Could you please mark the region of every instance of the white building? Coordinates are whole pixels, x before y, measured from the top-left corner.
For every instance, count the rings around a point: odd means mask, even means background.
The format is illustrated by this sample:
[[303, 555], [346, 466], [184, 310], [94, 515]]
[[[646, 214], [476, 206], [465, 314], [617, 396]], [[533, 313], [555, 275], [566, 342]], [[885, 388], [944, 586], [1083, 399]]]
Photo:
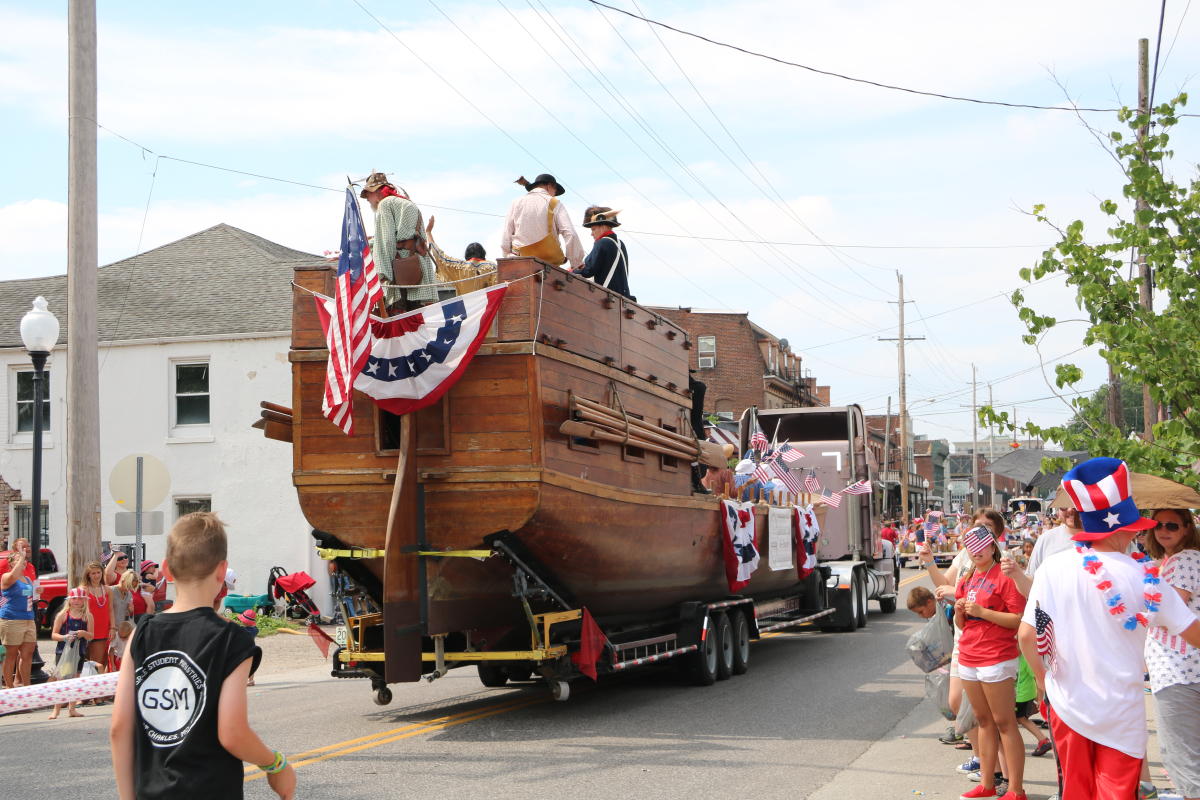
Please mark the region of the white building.
[[[183, 513], [213, 509], [227, 523], [230, 540], [230, 563], [239, 575], [237, 593], [265, 593], [270, 568], [277, 565], [291, 572], [305, 570], [318, 580], [311, 594], [328, 613], [328, 581], [291, 483], [292, 451], [288, 444], [267, 439], [253, 427], [262, 399], [291, 406], [291, 370], [288, 358], [293, 297], [290, 283], [295, 265], [320, 263], [321, 257], [293, 250], [224, 224], [99, 269], [99, 359], [101, 470], [101, 539], [116, 545], [131, 544], [133, 537], [116, 536], [116, 514], [125, 509], [110, 497], [109, 476], [116, 462], [131, 454], [150, 454], [165, 464], [170, 476], [169, 498], [160, 505], [164, 531]], [[12, 537], [29, 534], [33, 405], [31, 363], [20, 342], [19, 321], [36, 296], [44, 296], [63, 326], [59, 345], [50, 356], [47, 400], [44, 406], [43, 532], [62, 565], [67, 555], [65, 483], [66, 276], [0, 282], [0, 477], [21, 494], [7, 508]], [[165, 536], [146, 537], [147, 557], [162, 560]]]

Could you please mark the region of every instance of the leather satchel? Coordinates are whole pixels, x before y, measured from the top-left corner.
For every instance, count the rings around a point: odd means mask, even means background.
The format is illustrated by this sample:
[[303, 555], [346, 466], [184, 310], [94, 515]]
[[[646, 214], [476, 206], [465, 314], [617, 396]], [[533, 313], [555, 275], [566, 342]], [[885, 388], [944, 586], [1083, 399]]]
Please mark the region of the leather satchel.
[[[396, 241], [396, 252], [403, 250], [409, 251], [411, 255], [403, 257], [396, 255], [392, 261], [393, 282], [397, 285], [404, 286], [414, 286], [422, 283], [423, 276], [420, 257], [428, 255], [428, 248], [425, 240], [416, 236], [409, 239]], [[423, 223], [420, 213], [418, 217], [417, 230], [421, 230]]]

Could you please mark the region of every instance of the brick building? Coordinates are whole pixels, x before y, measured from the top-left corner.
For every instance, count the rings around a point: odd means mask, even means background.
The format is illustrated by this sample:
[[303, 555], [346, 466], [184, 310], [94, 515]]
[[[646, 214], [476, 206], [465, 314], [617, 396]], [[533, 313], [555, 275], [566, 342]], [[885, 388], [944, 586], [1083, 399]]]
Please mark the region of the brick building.
[[[1022, 487], [1016, 480], [999, 475], [993, 476], [988, 469], [989, 463], [985, 453], [981, 452], [975, 456], [978, 483], [975, 502], [971, 504], [971, 484], [973, 476], [972, 455], [968, 447], [949, 456], [949, 489], [952, 503], [960, 508], [994, 507], [1003, 509], [1011, 498], [1019, 495]], [[992, 494], [993, 479], [995, 487], [995, 498]]]
[[949, 468], [950, 442], [944, 439], [930, 439], [923, 437], [918, 437], [913, 443], [914, 470], [929, 483], [929, 504], [935, 508], [948, 509], [950, 504], [949, 489]]
[[8, 484], [4, 479], [0, 476], [0, 550], [7, 549], [10, 538], [10, 524], [13, 505], [21, 500], [21, 492]]
[[868, 446], [880, 467], [880, 480], [885, 487], [884, 504], [885, 514], [898, 516], [902, 506], [900, 493], [902, 481], [906, 485], [910, 510], [915, 517], [930, 503], [937, 505], [933, 493], [933, 482], [916, 469], [915, 446], [911, 415], [908, 419], [907, 437], [908, 447], [908, 459], [902, 456], [900, 450], [900, 415], [866, 415], [865, 420], [869, 436]]
[[687, 308], [654, 307], [655, 311], [686, 330], [695, 345], [690, 356], [696, 379], [706, 384], [705, 411], [735, 420], [747, 407], [774, 408], [830, 406], [830, 386], [817, 386], [815, 378], [804, 375], [801, 357], [792, 351], [787, 340], [777, 337], [750, 321], [747, 313], [710, 311]]

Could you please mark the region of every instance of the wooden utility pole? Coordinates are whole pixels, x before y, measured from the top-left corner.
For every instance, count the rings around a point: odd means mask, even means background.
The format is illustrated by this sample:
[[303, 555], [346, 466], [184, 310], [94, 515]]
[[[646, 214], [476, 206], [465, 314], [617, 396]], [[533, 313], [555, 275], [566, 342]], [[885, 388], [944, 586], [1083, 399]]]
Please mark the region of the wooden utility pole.
[[901, 512], [903, 524], [907, 525], [910, 520], [908, 491], [909, 459], [908, 427], [906, 389], [905, 342], [912, 340], [922, 340], [926, 337], [905, 337], [905, 303], [904, 294], [904, 283], [902, 274], [897, 270], [899, 321], [898, 337], [881, 337], [880, 341], [897, 341], [899, 384], [899, 425], [900, 431], [899, 442], [900, 458]]
[[[1138, 106], [1139, 114], [1148, 121], [1149, 107], [1149, 66], [1148, 39], [1143, 38], [1138, 41]], [[1153, 311], [1153, 287], [1151, 269], [1146, 261], [1144, 248], [1138, 248], [1137, 259], [1141, 281], [1139, 289], [1139, 301], [1142, 308], [1149, 312]], [[1153, 441], [1153, 427], [1158, 417], [1156, 405], [1152, 399], [1149, 385], [1142, 386], [1143, 407], [1143, 438], [1147, 441]], [[1146, 161], [1145, 141], [1149, 132], [1147, 124], [1143, 124], [1138, 130], [1138, 140], [1143, 149], [1140, 155], [1141, 161]], [[1139, 194], [1136, 199], [1136, 208], [1138, 212], [1145, 210], [1148, 206], [1143, 196]], [[1140, 230], [1144, 231], [1148, 225], [1139, 219], [1137, 224]]]
[[[885, 418], [884, 464], [882, 468], [884, 473], [884, 485], [887, 486], [887, 473], [890, 469], [891, 408], [892, 408], [891, 396], [889, 395], [887, 399], [887, 414]], [[885, 488], [884, 497], [884, 513], [885, 517], [890, 516], [890, 489]]]
[[971, 406], [972, 428], [972, 469], [971, 492], [971, 510], [973, 513], [978, 504], [978, 449], [977, 434], [978, 430], [976, 365], [972, 362], [972, 402]]
[[96, 0], [68, 0], [69, 108], [67, 272], [68, 278], [68, 318], [66, 402], [66, 515], [68, 546], [68, 580], [74, 586], [83, 575], [84, 564], [100, 556], [100, 484], [97, 325], [97, 159], [96, 148], [97, 67]]

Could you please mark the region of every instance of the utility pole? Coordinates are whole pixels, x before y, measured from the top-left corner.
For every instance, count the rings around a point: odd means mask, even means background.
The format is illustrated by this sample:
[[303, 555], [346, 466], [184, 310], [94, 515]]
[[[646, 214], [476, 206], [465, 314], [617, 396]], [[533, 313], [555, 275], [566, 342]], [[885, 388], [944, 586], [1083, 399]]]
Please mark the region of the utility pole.
[[978, 503], [978, 449], [977, 434], [978, 430], [977, 417], [977, 394], [976, 365], [972, 362], [972, 402], [971, 406], [972, 428], [972, 469], [971, 492], [971, 509], [974, 513]]
[[97, 65], [96, 0], [68, 0], [69, 106], [67, 271], [68, 279], [68, 363], [66, 387], [66, 515], [68, 546], [68, 580], [73, 586], [82, 578], [84, 565], [100, 555], [100, 467], [97, 338], [97, 161], [96, 148]]
[[[1138, 41], [1138, 106], [1139, 114], [1148, 121], [1140, 127], [1138, 133], [1138, 140], [1143, 149], [1140, 154], [1141, 161], [1146, 161], [1145, 140], [1148, 135], [1149, 95], [1149, 68], [1148, 39], [1143, 38]], [[1139, 302], [1142, 308], [1152, 313], [1153, 309], [1153, 289], [1151, 269], [1146, 262], [1144, 248], [1138, 248], [1137, 259], [1141, 281], [1139, 289]], [[1142, 386], [1143, 407], [1143, 438], [1147, 441], [1153, 441], [1153, 426], [1157, 420], [1157, 407], [1151, 397], [1149, 385]], [[1136, 199], [1136, 208], [1139, 212], [1148, 208], [1144, 198], [1140, 193]], [[1139, 217], [1138, 224], [1139, 229], [1144, 231], [1147, 226]]]
[[[889, 395], [887, 401], [887, 415], [885, 419], [884, 466], [883, 464], [884, 478], [884, 485], [887, 486], [887, 473], [890, 469], [890, 449], [891, 427], [891, 396]], [[890, 489], [885, 488], [884, 497], [884, 517], [890, 516]]]
[[905, 337], [905, 303], [904, 294], [904, 283], [902, 275], [897, 269], [899, 321], [898, 338], [880, 337], [880, 341], [897, 341], [899, 384], [899, 424], [900, 432], [899, 443], [900, 457], [901, 511], [903, 524], [907, 525], [910, 519], [908, 490], [909, 460], [908, 425], [906, 390], [905, 341], [922, 340], [926, 337]]
[[[995, 460], [994, 455], [994, 447], [995, 441], [994, 424], [990, 420], [989, 425], [989, 466], [993, 465]], [[996, 476], [994, 471], [990, 471], [990, 482], [991, 504], [995, 507], [996, 499]], [[988, 404], [994, 411], [992, 389], [992, 384], [988, 383]]]

